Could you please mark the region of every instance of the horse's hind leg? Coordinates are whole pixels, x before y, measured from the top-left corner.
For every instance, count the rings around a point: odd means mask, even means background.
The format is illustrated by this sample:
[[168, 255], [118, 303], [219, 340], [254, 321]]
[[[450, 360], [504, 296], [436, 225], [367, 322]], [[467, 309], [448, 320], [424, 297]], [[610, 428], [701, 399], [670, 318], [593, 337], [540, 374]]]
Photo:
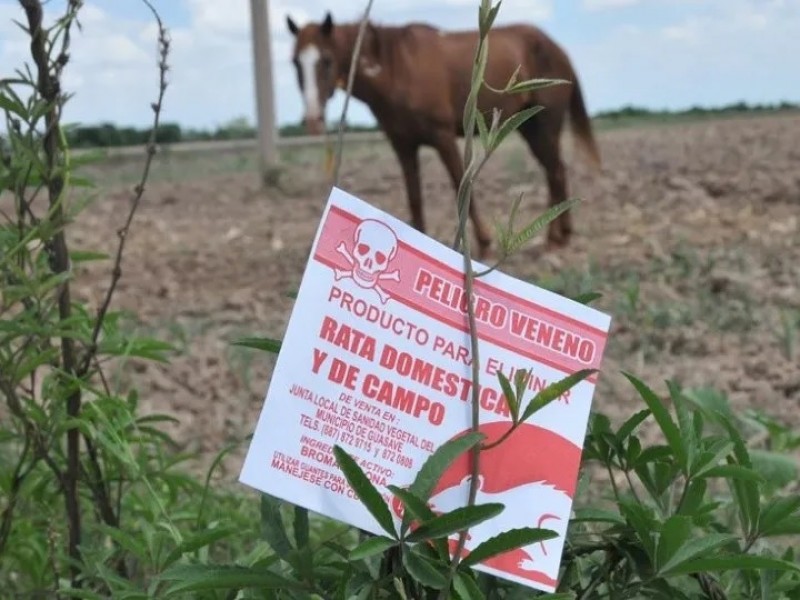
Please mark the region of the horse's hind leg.
[[419, 163], [419, 144], [411, 141], [390, 138], [390, 142], [398, 159], [403, 174], [411, 217], [411, 224], [417, 230], [424, 233], [425, 227], [422, 203], [421, 185]]
[[[433, 144], [450, 176], [453, 187], [457, 193], [464, 173], [464, 169], [462, 160], [455, 135], [448, 132], [440, 132], [434, 139]], [[475, 197], [473, 192], [469, 207], [469, 215], [472, 221], [479, 249], [478, 258], [483, 260], [487, 256], [491, 243], [491, 235], [487, 227], [481, 219]]]
[[[519, 131], [527, 143], [533, 155], [545, 170], [547, 178], [549, 195], [549, 207], [562, 203], [567, 199], [568, 186], [565, 167], [561, 156], [560, 137], [560, 131], [563, 118], [556, 118], [555, 114], [548, 115], [544, 114], [551, 108], [547, 109], [524, 124]], [[549, 247], [566, 246], [573, 231], [570, 212], [566, 211], [550, 223], [548, 228], [547, 241]]]

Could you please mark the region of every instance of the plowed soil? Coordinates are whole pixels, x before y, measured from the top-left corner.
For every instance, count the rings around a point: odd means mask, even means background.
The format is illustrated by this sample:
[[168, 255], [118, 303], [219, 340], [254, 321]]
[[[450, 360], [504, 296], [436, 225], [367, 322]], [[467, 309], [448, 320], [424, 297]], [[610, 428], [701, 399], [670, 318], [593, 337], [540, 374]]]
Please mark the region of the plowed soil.
[[[593, 305], [613, 315], [611, 337], [594, 404], [616, 421], [642, 406], [620, 370], [634, 372], [662, 394], [668, 378], [690, 387], [712, 388], [726, 394], [737, 410], [757, 409], [796, 426], [800, 425], [800, 115], [611, 130], [598, 134], [604, 162], [604, 173], [593, 175], [565, 138], [571, 193], [583, 199], [573, 215], [576, 233], [570, 246], [557, 252], [543, 253], [540, 238], [504, 266], [506, 273], [570, 294], [594, 290], [604, 295]], [[297, 152], [289, 160], [279, 188], [261, 191], [249, 156], [228, 154], [160, 159], [131, 229], [114, 307], [136, 312], [138, 329], [172, 341], [178, 347], [170, 365], [130, 361], [112, 373], [116, 384], [138, 386], [145, 410], [173, 414], [180, 422], [172, 431], [176, 443], [211, 458], [227, 444], [246, 437], [254, 428], [274, 362], [273, 356], [232, 346], [231, 340], [248, 335], [282, 338], [302, 271], [330, 186], [322, 167], [322, 149]], [[524, 191], [520, 217], [533, 218], [546, 207], [546, 185], [541, 169], [515, 140], [490, 161], [476, 189], [481, 208], [488, 221], [503, 220], [512, 200]], [[404, 220], [409, 220], [399, 165], [383, 144], [345, 147], [341, 187]], [[83, 213], [71, 233], [72, 247], [112, 252], [117, 230], [126, 215], [136, 165], [127, 163], [93, 168], [102, 183], [95, 203]], [[428, 234], [448, 244], [454, 225], [454, 197], [446, 174], [435, 155], [425, 151], [422, 163]], [[75, 294], [96, 306], [106, 288], [111, 267], [101, 263], [82, 268]], [[238, 473], [239, 459], [229, 462], [231, 477]]]

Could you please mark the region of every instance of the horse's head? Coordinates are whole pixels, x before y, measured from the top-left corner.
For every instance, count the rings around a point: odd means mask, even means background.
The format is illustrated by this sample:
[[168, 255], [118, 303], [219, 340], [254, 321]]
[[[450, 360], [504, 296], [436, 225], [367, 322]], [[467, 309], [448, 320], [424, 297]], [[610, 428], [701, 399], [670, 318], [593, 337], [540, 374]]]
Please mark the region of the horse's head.
[[325, 105], [335, 91], [341, 68], [338, 62], [334, 44], [334, 24], [329, 11], [322, 23], [309, 23], [301, 28], [297, 26], [290, 16], [287, 16], [287, 27], [295, 38], [293, 61], [297, 73], [298, 83], [304, 99], [305, 111], [304, 120], [309, 134], [321, 134], [325, 127], [324, 119]]

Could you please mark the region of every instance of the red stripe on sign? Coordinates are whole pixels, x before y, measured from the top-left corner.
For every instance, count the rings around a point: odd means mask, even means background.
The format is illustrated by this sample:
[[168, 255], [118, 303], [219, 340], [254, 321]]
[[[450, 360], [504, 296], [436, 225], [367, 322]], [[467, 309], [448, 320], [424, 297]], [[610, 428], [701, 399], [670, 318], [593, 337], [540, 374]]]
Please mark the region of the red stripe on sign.
[[[360, 218], [332, 205], [322, 229], [314, 258], [329, 267], [350, 274], [355, 267], [370, 270], [380, 294], [375, 296], [378, 305], [381, 294], [463, 332], [469, 331], [462, 275], [456, 270], [400, 240], [393, 242], [391, 230], [384, 225], [378, 238], [374, 230], [358, 230]], [[606, 332], [525, 299], [520, 298], [478, 279], [474, 287], [476, 320], [479, 338], [567, 373], [584, 368], [598, 368], [607, 337]], [[596, 381], [594, 374], [589, 380]]]

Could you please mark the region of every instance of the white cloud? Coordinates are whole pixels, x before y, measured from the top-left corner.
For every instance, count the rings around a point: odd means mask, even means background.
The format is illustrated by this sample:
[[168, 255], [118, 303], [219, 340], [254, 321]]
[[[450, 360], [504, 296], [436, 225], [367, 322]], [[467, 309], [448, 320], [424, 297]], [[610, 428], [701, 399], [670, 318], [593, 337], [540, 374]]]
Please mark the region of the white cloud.
[[638, 4], [640, 0], [583, 0], [582, 5], [582, 9], [589, 11], [595, 11], [628, 7]]
[[[503, 0], [497, 23], [517, 21], [546, 24], [558, 40], [566, 39], [566, 49], [575, 60], [591, 111], [631, 103], [659, 106], [750, 100], [800, 99], [782, 73], [792, 70], [792, 57], [800, 55], [800, 2], [787, 0], [647, 0], [663, 7], [679, 3], [681, 19], [654, 24], [634, 19], [643, 2], [622, 22], [596, 32], [586, 41], [571, 34], [573, 27], [582, 28], [586, 23], [560, 22], [555, 0]], [[186, 17], [180, 23], [164, 19], [172, 37], [169, 82], [163, 119], [189, 126], [212, 127], [240, 115], [253, 119], [254, 103], [249, 0], [162, 0], [182, 4]], [[133, 2], [119, 15], [116, 0], [86, 4], [82, 11], [83, 31], [73, 36], [73, 54], [64, 79], [67, 89], [75, 94], [67, 109], [66, 119], [85, 122], [111, 121], [146, 126], [151, 116], [149, 105], [157, 96], [156, 28], [148, 9]], [[301, 117], [302, 105], [290, 59], [292, 40], [284, 21], [288, 13], [299, 23], [321, 19], [331, 6], [330, 0], [304, 0], [300, 9], [289, 0], [270, 0], [270, 16], [278, 122], [296, 121]], [[476, 27], [478, 0], [398, 0], [391, 3], [375, 3], [372, 16], [376, 22], [390, 24], [423, 21], [446, 28]], [[11, 20], [24, 18], [17, 0], [0, 0], [0, 77], [9, 75], [28, 58], [28, 40]], [[558, 0], [576, 7], [596, 10], [634, 4], [637, 0]], [[340, 3], [332, 12], [337, 23], [359, 19], [364, 5]], [[372, 120], [365, 106], [355, 101], [350, 106], [352, 121]], [[65, 0], [53, 0], [45, 6], [51, 20]], [[334, 118], [341, 109], [343, 94], [337, 94], [328, 114]], [[593, 15], [571, 13], [570, 18], [595, 20]]]
[[[635, 104], [653, 107], [686, 107], [694, 104], [707, 105], [729, 103], [741, 100], [749, 102], [774, 102], [782, 100], [799, 100], [797, 87], [781, 74], [792, 71], [793, 57], [800, 55], [800, 39], [795, 35], [800, 28], [800, 9], [781, 1], [729, 0], [707, 0], [699, 11], [676, 22], [649, 27], [619, 27], [596, 42], [575, 44], [571, 49], [580, 70], [590, 110], [618, 107], [623, 104]], [[687, 6], [696, 2], [681, 0]]]

